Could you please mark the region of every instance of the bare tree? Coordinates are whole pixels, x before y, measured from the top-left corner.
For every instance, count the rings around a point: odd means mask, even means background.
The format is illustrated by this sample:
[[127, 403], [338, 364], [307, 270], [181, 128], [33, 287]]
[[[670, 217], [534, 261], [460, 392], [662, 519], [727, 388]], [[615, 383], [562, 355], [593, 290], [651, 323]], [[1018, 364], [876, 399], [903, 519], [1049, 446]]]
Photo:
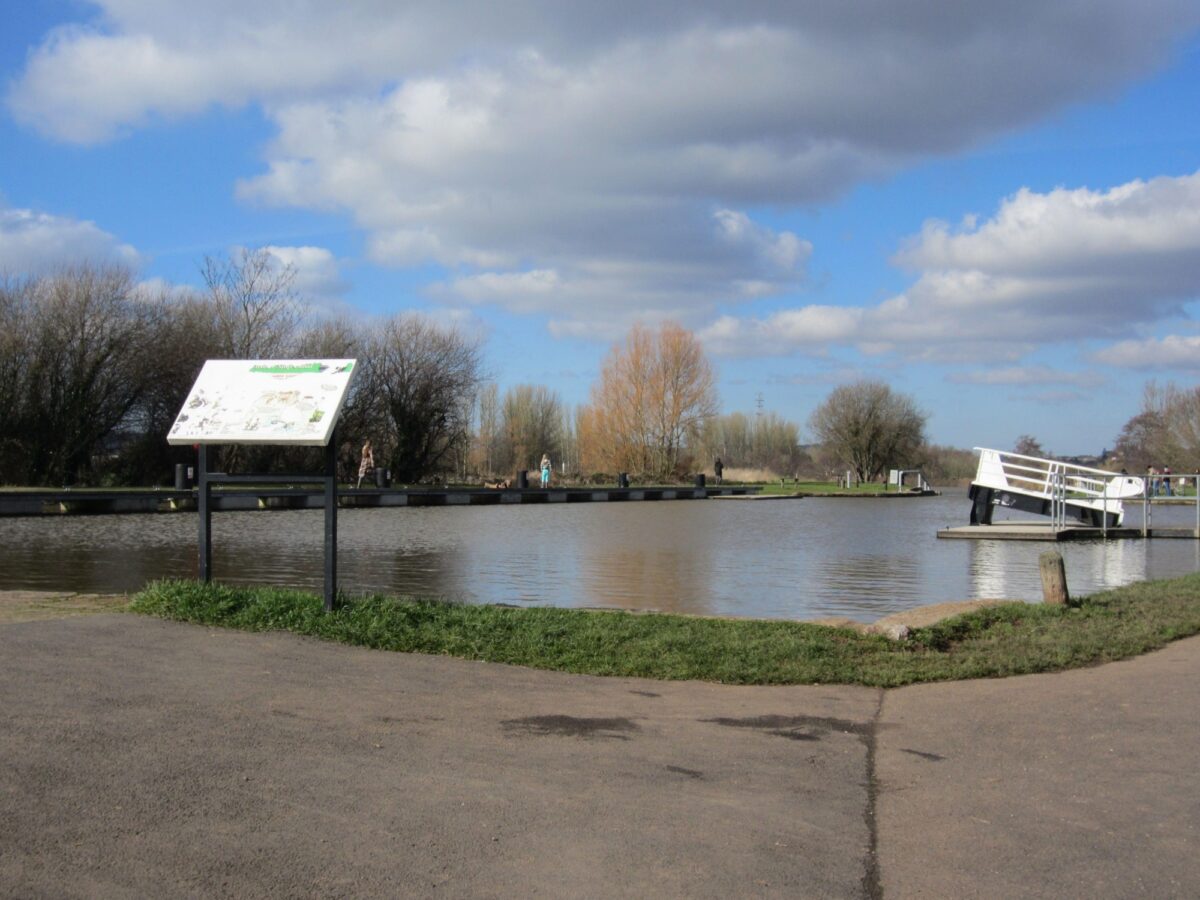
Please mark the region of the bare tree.
[[536, 469], [542, 453], [549, 454], [555, 463], [562, 460], [562, 431], [564, 412], [562, 401], [556, 393], [541, 385], [518, 385], [505, 391], [501, 410], [502, 422], [500, 456], [502, 470], [523, 469]]
[[1018, 439], [1014, 447], [1013, 452], [1020, 455], [1036, 457], [1044, 457], [1048, 454], [1034, 435], [1022, 434]]
[[7, 468], [0, 478], [36, 484], [71, 483], [90, 472], [104, 442], [112, 437], [147, 390], [152, 380], [152, 331], [155, 309], [136, 295], [132, 274], [124, 268], [81, 266], [4, 291], [0, 309], [6, 327], [19, 329], [7, 333], [0, 370], [5, 396], [0, 441], [6, 448]]
[[845, 465], [854, 470], [861, 481], [870, 481], [881, 475], [887, 467], [902, 467], [917, 456], [924, 439], [925, 416], [909, 396], [892, 392], [889, 386], [882, 382], [865, 380], [837, 387], [812, 415], [809, 426], [823, 445], [823, 450], [840, 465]]
[[1117, 437], [1114, 452], [1124, 466], [1131, 471], [1138, 471], [1150, 466], [1169, 466], [1177, 470], [1200, 471], [1200, 387], [1185, 389], [1172, 382], [1161, 385], [1152, 380], [1144, 385], [1140, 411], [1128, 420]]
[[301, 307], [294, 290], [295, 270], [291, 265], [283, 265], [265, 248], [251, 250], [243, 248], [235, 251], [227, 258], [204, 257], [201, 273], [213, 310], [222, 357], [236, 359], [266, 358], [287, 355], [301, 318]]
[[708, 461], [720, 456], [726, 466], [761, 469], [780, 474], [797, 472], [806, 457], [799, 444], [800, 430], [798, 425], [771, 412], [750, 417], [740, 411], [715, 417], [707, 422], [700, 435], [698, 449]]
[[448, 469], [469, 440], [470, 411], [480, 379], [480, 344], [455, 329], [443, 328], [416, 314], [407, 314], [391, 319], [368, 341], [357, 388], [365, 417], [385, 433], [370, 434], [380, 454], [388, 458], [394, 477], [403, 482], [413, 482]]
[[497, 456], [500, 439], [500, 411], [498, 385], [494, 382], [488, 382], [478, 391], [477, 404], [478, 427], [476, 437], [474, 463], [477, 470], [487, 476], [494, 475], [497, 470]]
[[191, 448], [168, 446], [165, 437], [206, 359], [220, 356], [210, 301], [197, 294], [164, 291], [143, 301], [153, 311], [152, 324], [146, 339], [152, 350], [147, 360], [150, 376], [145, 390], [131, 410], [124, 425], [127, 434], [117, 457], [109, 461], [109, 474], [122, 484], [145, 484], [168, 480], [174, 463], [194, 464], [195, 456]]
[[33, 304], [31, 298], [32, 282], [6, 279], [0, 283], [0, 483], [12, 483], [24, 479], [29, 460], [27, 418], [35, 412], [28, 406], [33, 394], [31, 383], [33, 344]]
[[716, 414], [715, 375], [694, 335], [677, 324], [666, 323], [656, 331], [640, 325], [633, 328], [623, 346], [614, 347], [603, 366], [599, 381], [593, 386], [590, 405], [580, 418], [581, 449], [591, 467], [646, 473], [659, 477], [670, 475], [678, 465], [687, 439], [697, 434], [704, 421]]

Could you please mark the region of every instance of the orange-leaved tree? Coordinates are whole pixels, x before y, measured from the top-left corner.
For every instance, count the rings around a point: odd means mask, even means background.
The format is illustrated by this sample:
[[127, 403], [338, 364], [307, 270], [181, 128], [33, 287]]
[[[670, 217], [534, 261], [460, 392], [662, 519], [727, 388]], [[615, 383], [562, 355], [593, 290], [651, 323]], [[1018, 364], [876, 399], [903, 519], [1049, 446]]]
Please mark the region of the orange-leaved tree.
[[592, 387], [590, 404], [581, 411], [578, 422], [578, 437], [585, 467], [597, 471], [625, 471], [663, 477], [673, 473], [690, 438], [696, 434], [703, 422], [717, 413], [717, 403], [714, 372], [694, 334], [675, 323], [665, 323], [655, 330], [641, 324], [632, 328], [623, 345], [614, 346], [604, 363], [599, 379]]

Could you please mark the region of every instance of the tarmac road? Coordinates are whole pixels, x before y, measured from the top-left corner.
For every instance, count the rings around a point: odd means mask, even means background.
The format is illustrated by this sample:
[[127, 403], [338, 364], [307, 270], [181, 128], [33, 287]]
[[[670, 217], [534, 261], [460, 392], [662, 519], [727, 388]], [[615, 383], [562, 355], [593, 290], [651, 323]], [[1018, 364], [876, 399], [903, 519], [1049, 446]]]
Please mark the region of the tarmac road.
[[888, 897], [1200, 898], [1200, 638], [1194, 637], [1141, 657], [1097, 667], [1044, 675], [914, 686], [887, 693], [880, 724], [876, 777], [881, 786], [878, 815], [883, 883]]
[[1200, 791], [1193, 771], [1200, 732], [1200, 638], [1140, 659], [1072, 673], [879, 691], [845, 686], [745, 687], [576, 676], [445, 658], [368, 651], [278, 634], [242, 634], [120, 614], [0, 625], [0, 896], [902, 897], [1200, 895]]

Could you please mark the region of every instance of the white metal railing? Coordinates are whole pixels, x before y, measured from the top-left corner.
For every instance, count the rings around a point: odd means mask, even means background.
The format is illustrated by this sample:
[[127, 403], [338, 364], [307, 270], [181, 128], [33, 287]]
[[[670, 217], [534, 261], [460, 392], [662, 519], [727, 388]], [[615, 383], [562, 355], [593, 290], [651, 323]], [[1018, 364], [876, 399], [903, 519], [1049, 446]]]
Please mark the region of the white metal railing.
[[[1142, 496], [1143, 506], [1142, 531], [1143, 538], [1149, 534], [1152, 526], [1152, 506], [1154, 501], [1168, 499], [1173, 500], [1186, 497], [1182, 492], [1182, 484], [1190, 484], [1193, 490], [1192, 500], [1195, 511], [1195, 525], [1194, 536], [1200, 539], [1200, 474], [1174, 473], [1170, 475], [1147, 475]], [[1180, 492], [1176, 493], [1169, 483], [1174, 479]], [[1166, 493], [1159, 493], [1164, 485]]]
[[994, 490], [1014, 492], [1050, 501], [1051, 517], [1055, 527], [1065, 527], [1067, 505], [1099, 511], [1103, 531], [1107, 530], [1107, 514], [1112, 514], [1119, 525], [1123, 515], [1123, 500], [1145, 496], [1146, 483], [1140, 478], [1048, 459], [985, 448], [974, 448], [981, 454], [974, 483]]

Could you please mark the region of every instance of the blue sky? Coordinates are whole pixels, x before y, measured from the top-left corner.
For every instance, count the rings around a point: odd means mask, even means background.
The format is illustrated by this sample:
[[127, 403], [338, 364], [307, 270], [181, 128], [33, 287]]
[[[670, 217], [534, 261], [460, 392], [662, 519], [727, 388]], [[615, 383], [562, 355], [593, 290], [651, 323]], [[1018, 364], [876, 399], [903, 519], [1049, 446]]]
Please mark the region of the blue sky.
[[132, 264], [144, 279], [196, 286], [200, 259], [239, 247], [271, 246], [315, 307], [368, 319], [415, 308], [483, 335], [488, 369], [500, 384], [545, 383], [571, 404], [584, 402], [606, 350], [636, 321], [678, 320], [700, 335], [718, 371], [723, 409], [752, 411], [760, 393], [765, 408], [802, 423], [836, 384], [880, 377], [927, 409], [932, 441], [1007, 448], [1028, 432], [1057, 454], [1099, 452], [1137, 409], [1147, 379], [1194, 385], [1200, 366], [1200, 9], [1180, 0], [934, 4], [929, 2], [640, 4], [308, 2], [210, 0], [202, 11], [176, 0], [10, 3], [0, 41], [0, 270], [22, 275], [83, 258]]

